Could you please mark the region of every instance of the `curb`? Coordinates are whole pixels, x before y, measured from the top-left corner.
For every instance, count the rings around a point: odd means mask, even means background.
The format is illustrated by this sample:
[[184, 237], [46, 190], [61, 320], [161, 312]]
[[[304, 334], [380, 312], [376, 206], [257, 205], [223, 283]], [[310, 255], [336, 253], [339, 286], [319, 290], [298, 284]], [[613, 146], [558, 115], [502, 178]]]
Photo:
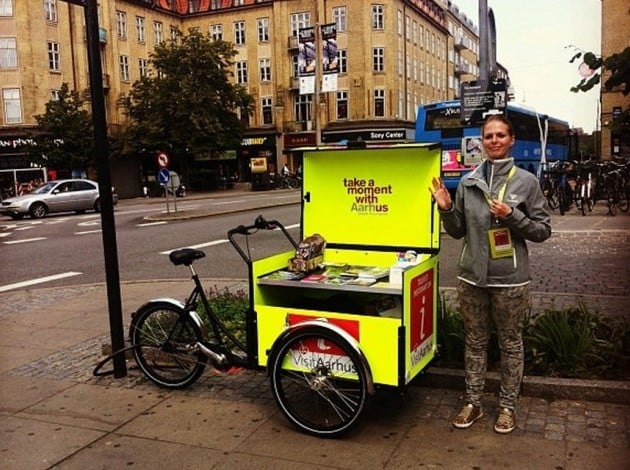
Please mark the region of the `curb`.
[[[179, 211], [173, 214], [157, 214], [145, 216], [144, 215], [143, 220], [148, 221], [172, 221], [211, 217], [236, 213], [252, 211], [252, 208], [244, 208], [240, 209], [232, 209], [221, 211]], [[299, 200], [298, 202], [277, 203], [265, 205], [258, 205], [255, 209], [263, 209], [287, 206], [291, 205], [300, 204]]]
[[[559, 378], [536, 376], [524, 376], [522, 384], [522, 390], [521, 394], [525, 396], [542, 398], [548, 400], [557, 399], [582, 400], [630, 405], [630, 382], [622, 381], [591, 380]], [[426, 371], [420, 374], [417, 379], [417, 385], [433, 388], [442, 388], [464, 390], [464, 371], [459, 369], [429, 367]], [[500, 378], [499, 373], [489, 371], [486, 375], [486, 391], [497, 393], [500, 387]]]

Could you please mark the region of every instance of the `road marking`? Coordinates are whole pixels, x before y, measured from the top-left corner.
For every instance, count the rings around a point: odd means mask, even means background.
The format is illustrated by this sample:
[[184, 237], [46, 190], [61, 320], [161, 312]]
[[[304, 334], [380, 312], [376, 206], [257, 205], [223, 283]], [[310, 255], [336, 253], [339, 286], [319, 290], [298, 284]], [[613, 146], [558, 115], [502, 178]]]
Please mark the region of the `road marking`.
[[84, 222], [81, 222], [76, 225], [80, 226], [92, 226], [99, 225], [102, 223], [99, 221], [88, 221]]
[[156, 221], [158, 222], [154, 222], [139, 224], [136, 225], [139, 227], [145, 227], [154, 226], [158, 225], [167, 224], [167, 221]]
[[167, 255], [168, 255], [172, 252], [182, 248], [188, 248], [197, 249], [205, 247], [217, 245], [225, 243], [226, 243], [230, 240], [224, 239], [219, 239], [221, 240], [217, 240], [200, 244], [196, 245], [189, 245], [191, 246], [182, 247], [171, 250], [160, 252], [160, 254]]
[[210, 204], [215, 205], [226, 205], [238, 203], [247, 201], [244, 199], [239, 199], [235, 200], [232, 200], [224, 202], [213, 202]]
[[[300, 224], [291, 224], [293, 225], [289, 225], [285, 226], [285, 230], [286, 228], [287, 230], [300, 227]], [[278, 228], [276, 228], [276, 230], [281, 230]]]
[[0, 237], [5, 237], [11, 235], [11, 232], [3, 232], [5, 233], [0, 233]]
[[33, 285], [52, 281], [74, 276], [80, 275], [83, 273], [70, 271], [71, 272], [62, 273], [58, 274], [30, 280], [17, 283], [0, 286], [0, 292], [3, 292], [23, 287], [27, 287]]
[[33, 226], [21, 226], [23, 227], [15, 228], [15, 231], [21, 231], [28, 230], [34, 228]]
[[97, 230], [91, 230], [85, 231], [75, 232], [75, 235], [84, 235], [88, 234], [99, 233], [103, 231], [100, 229]]
[[36, 237], [38, 238], [24, 239], [20, 240], [8, 241], [2, 242], [5, 244], [13, 244], [26, 243], [36, 241], [44, 240], [47, 238], [45, 237]]

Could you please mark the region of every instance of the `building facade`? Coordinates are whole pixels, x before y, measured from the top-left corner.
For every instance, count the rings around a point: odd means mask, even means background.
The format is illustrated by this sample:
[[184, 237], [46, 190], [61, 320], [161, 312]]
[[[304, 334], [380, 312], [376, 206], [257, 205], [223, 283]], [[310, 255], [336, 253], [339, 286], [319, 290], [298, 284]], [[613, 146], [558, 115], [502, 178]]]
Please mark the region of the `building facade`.
[[[611, 131], [610, 124], [613, 119], [622, 112], [630, 108], [630, 94], [624, 95], [619, 88], [607, 92], [602, 85], [601, 89], [600, 134], [600, 155], [602, 159], [608, 159], [616, 155], [630, 155], [630, 143], [627, 136]], [[602, 12], [601, 56], [605, 58], [613, 54], [618, 53], [630, 46], [630, 2], [626, 0], [601, 0]], [[606, 81], [610, 73], [604, 72], [602, 78], [602, 84]]]
[[[459, 97], [459, 83], [474, 79], [478, 72], [478, 32], [476, 26], [460, 12], [454, 2], [443, 0], [107, 0], [98, 2], [101, 54], [108, 129], [112, 135], [123, 131], [126, 125], [126, 117], [119, 103], [129, 92], [135, 81], [150, 73], [150, 55], [155, 45], [170, 38], [178, 30], [185, 33], [191, 28], [232, 43], [237, 51], [234, 67], [234, 81], [244, 86], [253, 97], [255, 105], [240, 147], [223, 160], [215, 162], [222, 172], [236, 173], [249, 180], [249, 158], [264, 156], [276, 169], [286, 162], [293, 171], [299, 166], [301, 156], [293, 149], [306, 145], [356, 140], [393, 142], [413, 139], [416, 110], [420, 104]], [[0, 171], [29, 165], [25, 156], [20, 154], [19, 145], [36, 126], [35, 116], [44, 113], [46, 104], [65, 82], [89, 99], [89, 81], [83, 8], [60, 0], [0, 0], [0, 76], [2, 107], [0, 124]], [[305, 27], [335, 23], [339, 70], [336, 89], [325, 93], [300, 94], [298, 71], [298, 30]]]

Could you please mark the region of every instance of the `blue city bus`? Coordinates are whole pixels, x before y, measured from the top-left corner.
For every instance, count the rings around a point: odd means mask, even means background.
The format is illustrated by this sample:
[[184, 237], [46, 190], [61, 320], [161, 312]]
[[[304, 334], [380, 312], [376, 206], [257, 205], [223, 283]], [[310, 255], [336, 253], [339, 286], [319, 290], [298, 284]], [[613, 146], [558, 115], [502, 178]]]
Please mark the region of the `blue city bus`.
[[[442, 147], [442, 177], [449, 191], [454, 192], [462, 176], [472, 170], [481, 160], [481, 132], [479, 126], [467, 126], [462, 124], [461, 119], [460, 100], [431, 103], [418, 108], [415, 137], [416, 142], [439, 142]], [[535, 111], [508, 102], [507, 115], [515, 129], [516, 141], [511, 151], [517, 165], [536, 174], [541, 160], [541, 146], [539, 122]], [[566, 160], [569, 156], [570, 138], [570, 129], [567, 122], [544, 115], [539, 115], [541, 127], [545, 129], [544, 121], [547, 121], [546, 161]]]

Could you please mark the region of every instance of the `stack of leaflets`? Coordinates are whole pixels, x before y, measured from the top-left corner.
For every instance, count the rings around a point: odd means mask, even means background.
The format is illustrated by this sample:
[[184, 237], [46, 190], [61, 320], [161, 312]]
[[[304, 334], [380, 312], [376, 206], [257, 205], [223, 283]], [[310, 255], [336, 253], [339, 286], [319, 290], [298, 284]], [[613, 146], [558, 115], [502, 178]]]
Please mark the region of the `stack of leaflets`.
[[376, 281], [385, 277], [389, 276], [389, 267], [372, 266], [368, 266], [350, 265], [339, 275], [349, 277], [360, 279]]

